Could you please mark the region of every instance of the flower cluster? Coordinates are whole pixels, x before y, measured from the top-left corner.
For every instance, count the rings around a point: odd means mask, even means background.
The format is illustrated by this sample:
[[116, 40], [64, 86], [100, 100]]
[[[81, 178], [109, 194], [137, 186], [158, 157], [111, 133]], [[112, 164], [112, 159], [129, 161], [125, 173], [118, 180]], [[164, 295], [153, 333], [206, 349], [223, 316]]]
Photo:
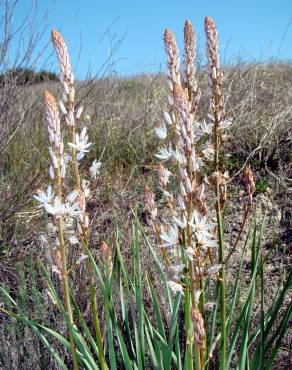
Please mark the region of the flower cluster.
[[[165, 122], [155, 128], [155, 133], [162, 142], [162, 147], [155, 157], [159, 160], [158, 171], [159, 184], [171, 210], [168, 224], [162, 226], [159, 237], [162, 248], [169, 251], [169, 255], [176, 256], [171, 258], [171, 266], [186, 265], [185, 271], [189, 271], [189, 263], [193, 271], [192, 279], [199, 282], [201, 276], [211, 274], [212, 261], [208, 257], [217, 246], [217, 241], [214, 235], [215, 224], [209, 220], [211, 216], [207, 209], [205, 188], [208, 181], [202, 180], [201, 171], [204, 165], [211, 160], [214, 152], [211, 140], [212, 136], [213, 123], [197, 122], [195, 116], [200, 94], [195, 73], [195, 36], [193, 27], [190, 21], [186, 21], [184, 32], [185, 50], [184, 73], [180, 75], [180, 66], [179, 51], [173, 34], [170, 30], [166, 30], [164, 36], [165, 48], [168, 59], [168, 84], [170, 88], [168, 99], [170, 107], [168, 112], [164, 112]], [[180, 269], [180, 273], [175, 273], [175, 281], [170, 280], [170, 287], [175, 292], [183, 292], [184, 269]], [[147, 207], [154, 223], [153, 215], [157, 213], [154, 201], [147, 187], [146, 196]], [[174, 182], [178, 186], [172, 187], [179, 190], [175, 193], [170, 193], [169, 184]], [[177, 169], [177, 175], [173, 175], [171, 171], [166, 167], [166, 163]], [[172, 133], [173, 141], [167, 142], [168, 132]], [[174, 254], [174, 250], [182, 252]], [[205, 140], [201, 144], [203, 136]], [[199, 284], [195, 290], [199, 289]]]
[[[82, 105], [76, 110], [75, 103], [75, 96], [74, 79], [71, 66], [70, 59], [66, 44], [64, 40], [58, 31], [53, 30], [51, 34], [53, 43], [60, 67], [60, 77], [63, 88], [63, 100], [60, 101], [60, 108], [64, 116], [65, 121], [71, 132], [71, 140], [68, 144], [70, 151], [70, 158], [72, 165], [76, 188], [78, 193], [77, 202], [79, 209], [79, 219], [77, 223], [77, 229], [84, 242], [85, 242], [88, 236], [89, 222], [89, 217], [86, 208], [86, 200], [88, 197], [90, 192], [89, 187], [89, 182], [81, 178], [78, 167], [79, 163], [86, 153], [88, 153], [92, 144], [89, 140], [87, 133], [87, 127], [83, 127], [80, 133], [76, 131], [77, 124], [82, 122], [81, 121], [83, 110]], [[91, 175], [91, 178], [96, 179], [99, 173], [101, 167], [101, 163], [94, 160], [89, 170]]]
[[[162, 142], [160, 150], [155, 156], [160, 162], [158, 166], [158, 174], [160, 187], [172, 211], [172, 218], [169, 223], [168, 227], [162, 229], [161, 238], [163, 247], [174, 248], [181, 245], [181, 238], [180, 234], [184, 233], [185, 247], [185, 255], [194, 262], [194, 271], [211, 271], [203, 266], [209, 261], [211, 265], [213, 260], [208, 257], [217, 246], [217, 241], [214, 235], [215, 224], [208, 220], [214, 216], [208, 211], [205, 194], [207, 185], [213, 186], [217, 181], [222, 204], [226, 198], [226, 185], [228, 174], [215, 171], [208, 179], [204, 179], [202, 175], [205, 166], [213, 165], [215, 154], [219, 149], [214, 141], [214, 136], [231, 126], [232, 121], [225, 118], [222, 93], [222, 75], [219, 64], [217, 31], [211, 18], [207, 17], [205, 23], [205, 27], [207, 42], [207, 55], [209, 60], [208, 73], [208, 80], [211, 91], [210, 112], [207, 116], [207, 121], [197, 122], [196, 117], [196, 112], [200, 97], [195, 71], [195, 35], [193, 27], [190, 21], [186, 21], [184, 31], [184, 46], [185, 54], [184, 65], [185, 69], [181, 76], [179, 52], [172, 31], [166, 30], [164, 36], [165, 48], [168, 59], [168, 84], [170, 88], [170, 93], [168, 97], [169, 106], [169, 112], [164, 112], [165, 122], [155, 128], [155, 133]], [[174, 187], [179, 190], [175, 195], [169, 192], [168, 185], [173, 181], [178, 184]], [[166, 162], [177, 169], [178, 175], [172, 175], [171, 171], [166, 168]], [[168, 131], [172, 132], [173, 142], [167, 142]]]
[[57, 174], [61, 176], [61, 178], [65, 179], [66, 169], [66, 162], [64, 158], [64, 145], [62, 139], [60, 127], [60, 118], [58, 108], [54, 97], [51, 93], [46, 90], [44, 94], [45, 109], [47, 124], [49, 139], [51, 146], [49, 147], [49, 151], [51, 159], [51, 164], [49, 168], [49, 173], [52, 180], [54, 180]]
[[[191, 21], [186, 21], [184, 29], [184, 68], [181, 72], [179, 53], [173, 32], [167, 29], [164, 34], [164, 39], [168, 69], [167, 75], [170, 91], [168, 97], [169, 109], [164, 114], [164, 121], [153, 129], [162, 144], [155, 156], [158, 161], [157, 171], [160, 188], [167, 202], [168, 210], [165, 214], [163, 225], [159, 228], [157, 224], [157, 210], [153, 194], [146, 188], [146, 204], [157, 239], [161, 247], [169, 278], [169, 286], [173, 293], [184, 295], [186, 314], [186, 337], [188, 355], [192, 357], [191, 347], [193, 343], [201, 359], [205, 357], [206, 343], [206, 329], [204, 320], [205, 314], [212, 303], [205, 304], [204, 279], [217, 278], [224, 295], [224, 253], [222, 237], [223, 233], [221, 218], [226, 198], [226, 189], [228, 174], [221, 170], [219, 159], [220, 147], [222, 140], [222, 131], [228, 129], [233, 121], [226, 119], [222, 89], [222, 73], [219, 65], [217, 32], [213, 21], [208, 16], [205, 21], [205, 29], [207, 41], [208, 75], [208, 82], [210, 90], [210, 111], [202, 122], [198, 122], [197, 113], [200, 96], [196, 75], [195, 58], [195, 34]], [[210, 210], [207, 203], [207, 192], [212, 192], [215, 196], [215, 208]], [[249, 173], [246, 177], [249, 188], [249, 202], [252, 197], [253, 182]], [[222, 306], [222, 322], [225, 310], [223, 301]], [[216, 223], [212, 221], [216, 217]]]
[[[71, 220], [76, 219], [77, 229], [83, 240], [87, 237], [89, 224], [89, 218], [86, 209], [86, 200], [90, 193], [89, 186], [89, 182], [81, 178], [78, 167], [79, 162], [90, 149], [91, 145], [88, 138], [87, 132], [87, 128], [84, 126], [80, 132], [76, 132], [76, 123], [80, 123], [83, 110], [82, 106], [75, 110], [75, 98], [74, 77], [72, 71], [69, 55], [66, 44], [59, 32], [52, 30], [52, 40], [58, 60], [60, 69], [60, 78], [63, 89], [63, 97], [58, 106], [54, 97], [50, 92], [45, 91], [44, 96], [46, 121], [47, 123], [49, 140], [50, 144], [49, 151], [51, 162], [49, 169], [49, 174], [54, 187], [50, 184], [47, 188], [46, 192], [39, 190], [34, 199], [40, 203], [40, 206], [44, 208], [48, 214], [52, 215], [56, 220], [61, 219], [65, 221], [65, 226], [70, 224]], [[64, 196], [64, 183], [69, 161], [71, 163], [75, 181], [74, 190], [66, 196]], [[63, 134], [61, 128], [61, 118], [59, 112], [59, 107], [63, 115], [67, 126], [71, 132], [72, 139], [67, 148], [63, 145]], [[94, 160], [89, 170], [92, 179], [96, 179], [99, 173], [101, 167], [101, 163]]]

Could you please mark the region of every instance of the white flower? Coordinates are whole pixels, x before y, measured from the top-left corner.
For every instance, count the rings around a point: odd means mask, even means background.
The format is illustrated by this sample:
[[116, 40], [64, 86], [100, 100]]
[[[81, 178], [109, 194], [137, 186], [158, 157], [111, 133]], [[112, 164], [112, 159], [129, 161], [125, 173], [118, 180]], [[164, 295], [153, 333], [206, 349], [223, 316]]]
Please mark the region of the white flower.
[[91, 168], [90, 166], [89, 170], [91, 174], [91, 178], [92, 178], [96, 179], [100, 172], [100, 169], [102, 164], [101, 162], [97, 162], [96, 159], [92, 162]]
[[70, 155], [66, 154], [64, 154], [63, 159], [66, 166], [72, 159], [72, 157]]
[[207, 124], [205, 120], [204, 121], [200, 123], [196, 122], [196, 123], [198, 126], [195, 125], [194, 128], [194, 135], [199, 138], [200, 138], [205, 135], [211, 135], [214, 124], [212, 123]]
[[163, 228], [160, 236], [162, 240], [166, 242], [163, 246], [166, 247], [174, 246], [178, 244], [178, 230], [176, 225], [173, 226], [175, 227], [171, 226], [168, 232], [165, 232]]
[[183, 215], [182, 219], [180, 219], [174, 216], [173, 218], [176, 225], [177, 225], [183, 229], [186, 228], [187, 224], [187, 220], [185, 216]]
[[197, 239], [198, 243], [202, 249], [212, 248], [216, 248], [218, 245], [217, 240], [213, 239], [209, 238], [211, 237], [206, 237], [206, 236], [199, 233], [197, 236]]
[[230, 128], [233, 123], [233, 119], [231, 118], [226, 120], [225, 120], [221, 122], [220, 121], [219, 129], [221, 130], [225, 130]]
[[155, 132], [158, 137], [162, 140], [164, 140], [166, 138], [167, 134], [167, 130], [165, 124], [160, 125], [162, 126], [155, 127]]
[[188, 247], [185, 251], [185, 252], [187, 256], [190, 260], [193, 260], [193, 257], [195, 252], [193, 248], [192, 247]]
[[169, 181], [169, 178], [172, 174], [169, 170], [162, 165], [162, 163], [159, 163], [158, 168], [158, 174], [160, 185], [164, 188], [166, 187]]
[[78, 218], [81, 212], [79, 207], [78, 203], [71, 204], [67, 203], [65, 205], [64, 212], [64, 216], [68, 218]]
[[214, 155], [214, 149], [208, 142], [207, 144], [203, 146], [202, 151], [202, 153], [207, 160], [210, 161], [213, 159]]
[[173, 155], [173, 152], [168, 150], [169, 149], [163, 148], [158, 152], [160, 153], [155, 154], [155, 157], [159, 158], [158, 159], [166, 161], [167, 160], [171, 159]]
[[77, 203], [74, 203], [72, 206], [70, 203], [62, 204], [59, 197], [57, 195], [54, 200], [54, 204], [53, 205], [48, 203], [45, 204], [45, 208], [48, 214], [50, 214], [57, 218], [63, 217], [64, 216], [70, 218], [75, 218], [79, 217], [80, 211], [79, 207]]
[[79, 152], [76, 157], [77, 162], [78, 162], [84, 157], [85, 153], [84, 151], [80, 152]]
[[179, 292], [180, 293], [183, 295], [184, 295], [183, 288], [184, 287], [180, 284], [176, 283], [173, 281], [168, 281], [168, 284], [173, 293], [176, 294]]
[[210, 234], [210, 230], [214, 228], [217, 225], [214, 223], [207, 223], [207, 218], [206, 216], [202, 217], [201, 218], [199, 214], [195, 209], [193, 212], [191, 221], [189, 223], [190, 226], [195, 229], [197, 238], [200, 239], [205, 236], [207, 238], [213, 235]]
[[160, 187], [159, 188], [162, 192], [164, 197], [167, 199], [172, 198], [173, 197], [171, 193], [167, 191]]
[[206, 273], [208, 274], [206, 275], [210, 275], [208, 276], [216, 274], [221, 270], [222, 266], [221, 264], [216, 264], [207, 269]]
[[90, 193], [90, 191], [89, 187], [90, 181], [86, 180], [87, 179], [82, 179], [81, 186], [83, 193], [85, 198], [88, 198]]
[[74, 245], [79, 243], [78, 238], [77, 240], [76, 236], [73, 235], [68, 238], [68, 239], [71, 245]]
[[178, 195], [177, 200], [178, 205], [181, 210], [185, 210], [186, 208], [185, 203], [181, 195]]
[[178, 164], [183, 165], [187, 164], [186, 163], [186, 158], [184, 154], [185, 153], [183, 153], [178, 150], [176, 150], [173, 154], [173, 156], [178, 163]]
[[81, 160], [86, 152], [89, 152], [89, 148], [91, 145], [91, 143], [88, 143], [88, 137], [86, 134], [86, 128], [84, 128], [81, 133], [79, 137], [79, 135], [77, 132], [75, 136], [76, 143], [68, 143], [69, 146], [76, 149], [79, 153], [77, 155], [77, 161]]
[[46, 193], [40, 190], [38, 190], [38, 195], [34, 195], [33, 198], [37, 200], [40, 204], [41, 202], [41, 206], [44, 206], [50, 202], [54, 196], [51, 185], [49, 185], [47, 189]]
[[182, 264], [176, 264], [171, 266], [171, 269], [174, 273], [174, 279], [176, 280], [180, 279], [183, 272], [185, 266]]
[[79, 258], [77, 259], [76, 264], [78, 265], [82, 264], [80, 263], [82, 262], [88, 258], [88, 256], [84, 254], [81, 254]]
[[79, 194], [79, 193], [76, 189], [72, 191], [66, 198], [67, 201], [71, 203], [73, 203], [75, 201]]
[[54, 200], [54, 204], [53, 205], [48, 203], [45, 204], [45, 208], [47, 212], [48, 213], [56, 217], [56, 218], [60, 217], [64, 214], [65, 208], [65, 207], [61, 202], [58, 196], [56, 196]]

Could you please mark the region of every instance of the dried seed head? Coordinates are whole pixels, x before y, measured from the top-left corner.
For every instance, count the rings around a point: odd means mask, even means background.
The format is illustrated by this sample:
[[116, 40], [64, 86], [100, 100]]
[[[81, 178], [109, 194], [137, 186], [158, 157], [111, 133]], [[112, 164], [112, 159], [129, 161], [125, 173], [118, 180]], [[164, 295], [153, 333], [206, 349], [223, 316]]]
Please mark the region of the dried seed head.
[[199, 310], [195, 308], [193, 308], [192, 311], [192, 317], [194, 325], [194, 337], [198, 345], [201, 347], [203, 346], [205, 337], [205, 331], [203, 318]]
[[247, 186], [248, 198], [248, 202], [250, 206], [252, 203], [252, 198], [256, 188], [255, 189], [255, 185], [253, 173], [250, 167], [248, 165], [245, 170], [244, 175]]

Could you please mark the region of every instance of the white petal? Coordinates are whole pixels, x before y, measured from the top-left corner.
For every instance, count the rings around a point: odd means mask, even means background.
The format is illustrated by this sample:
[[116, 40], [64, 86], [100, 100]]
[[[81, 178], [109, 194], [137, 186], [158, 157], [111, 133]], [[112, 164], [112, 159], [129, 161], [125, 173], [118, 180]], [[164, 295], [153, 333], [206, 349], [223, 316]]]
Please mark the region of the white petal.
[[83, 106], [80, 106], [77, 111], [76, 116], [77, 120], [80, 119], [81, 116], [83, 111]]
[[166, 122], [168, 125], [172, 125], [173, 123], [171, 118], [168, 112], [165, 111], [164, 113], [164, 117], [166, 121]]
[[80, 141], [83, 141], [86, 135], [86, 131], [87, 129], [88, 128], [84, 127], [81, 132], [80, 135]]
[[166, 138], [167, 134], [166, 126], [163, 124], [159, 127], [155, 128], [155, 132], [158, 137], [162, 140], [164, 140]]
[[64, 115], [67, 115], [67, 111], [63, 102], [61, 101], [63, 100], [60, 100], [59, 105], [61, 110]]

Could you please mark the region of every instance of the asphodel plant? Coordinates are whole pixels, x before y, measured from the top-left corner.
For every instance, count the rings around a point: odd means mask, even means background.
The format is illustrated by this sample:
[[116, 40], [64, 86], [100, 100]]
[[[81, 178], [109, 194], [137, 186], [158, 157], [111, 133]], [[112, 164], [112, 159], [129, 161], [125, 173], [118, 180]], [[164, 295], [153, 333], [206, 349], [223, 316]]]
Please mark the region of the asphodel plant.
[[[172, 31], [167, 29], [164, 34], [164, 40], [168, 63], [169, 109], [164, 114], [165, 122], [155, 127], [155, 131], [162, 143], [161, 149], [155, 156], [159, 159], [158, 174], [160, 188], [170, 210], [168, 220], [162, 225], [158, 240], [162, 248], [169, 272], [173, 272], [173, 278], [168, 282], [174, 293], [184, 295], [185, 311], [186, 360], [188, 369], [203, 370], [207, 360], [205, 310], [205, 295], [204, 288], [206, 279], [215, 278], [220, 284], [221, 336], [221, 360], [220, 369], [224, 369], [226, 358], [226, 312], [223, 231], [222, 213], [226, 196], [226, 173], [221, 173], [220, 161], [221, 131], [231, 126], [224, 114], [224, 103], [222, 93], [222, 78], [219, 64], [217, 32], [213, 21], [207, 16], [205, 23], [207, 41], [208, 73], [208, 83], [210, 90], [210, 111], [203, 122], [198, 122], [197, 111], [200, 98], [195, 67], [195, 34], [191, 21], [186, 21], [184, 31], [184, 67], [181, 74], [179, 51]], [[148, 201], [146, 203], [151, 215], [151, 220], [157, 235], [156, 207], [148, 188], [146, 192]], [[214, 209], [210, 209], [206, 201], [206, 191], [214, 191]], [[176, 191], [170, 192], [168, 184]], [[203, 174], [212, 172], [208, 177]]]
[[[79, 170], [79, 163], [89, 148], [92, 143], [88, 143], [88, 137], [86, 133], [87, 128], [85, 126], [80, 133], [76, 132], [76, 127], [80, 122], [83, 109], [81, 105], [75, 113], [75, 96], [74, 79], [71, 66], [70, 59], [66, 44], [64, 40], [58, 31], [53, 30], [51, 34], [53, 43], [58, 60], [60, 71], [60, 78], [63, 89], [63, 99], [59, 101], [61, 109], [64, 116], [65, 122], [71, 133], [71, 143], [67, 144], [70, 146], [70, 158], [75, 186], [75, 190], [78, 194], [79, 218], [77, 224], [77, 228], [80, 240], [85, 249], [89, 247], [89, 216], [86, 209], [86, 200], [89, 194], [88, 181], [81, 178]], [[96, 292], [92, 268], [89, 260], [87, 258], [87, 275], [89, 283], [89, 290], [93, 323], [94, 325], [96, 342], [98, 347], [100, 363], [103, 370], [106, 368], [104, 356], [103, 345], [97, 306], [96, 297]], [[94, 160], [90, 168], [91, 176], [95, 179], [100, 169], [101, 163]]]
[[[70, 300], [70, 292], [68, 280], [66, 243], [66, 228], [73, 226], [76, 237], [84, 248], [84, 255], [87, 265], [87, 274], [92, 315], [92, 320], [94, 324], [95, 335], [101, 369], [107, 369], [104, 354], [103, 344], [96, 301], [96, 294], [91, 263], [86, 257], [89, 244], [88, 240], [89, 234], [89, 217], [86, 207], [86, 200], [90, 195], [89, 180], [82, 179], [79, 170], [80, 161], [90, 149], [91, 143], [89, 144], [86, 125], [80, 130], [83, 107], [76, 109], [75, 100], [74, 78], [71, 67], [70, 59], [66, 44], [59, 32], [52, 30], [52, 40], [58, 59], [60, 70], [60, 79], [63, 89], [63, 96], [58, 105], [52, 94], [46, 90], [44, 95], [46, 118], [48, 129], [50, 145], [49, 151], [52, 163], [49, 168], [50, 178], [54, 186], [53, 192], [50, 184], [47, 190], [47, 194], [41, 191], [35, 197], [49, 214], [53, 215], [58, 229], [56, 241], [61, 256], [61, 271], [60, 275], [63, 286], [63, 293], [67, 312], [72, 325], [74, 321]], [[92, 178], [96, 179], [102, 164], [94, 160], [89, 170]], [[78, 369], [78, 365], [75, 344], [70, 331], [70, 339], [74, 368]], [[71, 136], [71, 142], [64, 148], [63, 138], [67, 129]], [[64, 180], [67, 180], [66, 188], [71, 188], [71, 192], [65, 197]], [[71, 166], [74, 182], [65, 177], [70, 171]], [[63, 116], [62, 121], [59, 113], [59, 106]]]
[[[40, 192], [35, 198], [45, 207], [46, 211], [54, 217], [58, 232], [56, 240], [59, 250], [61, 265], [61, 269], [60, 274], [62, 282], [65, 305], [70, 324], [74, 325], [73, 314], [70, 299], [70, 293], [68, 277], [66, 242], [64, 232], [64, 223], [70, 218], [79, 216], [79, 211], [77, 203], [74, 203], [77, 195], [73, 191], [67, 198], [65, 204], [63, 197], [63, 183], [66, 173], [66, 163], [64, 157], [64, 144], [62, 140], [60, 118], [57, 104], [53, 95], [49, 92], [45, 90], [44, 97], [45, 109], [50, 145], [49, 151], [51, 160], [51, 164], [49, 168], [50, 177], [53, 183], [54, 193], [50, 184], [48, 187], [47, 194]], [[75, 343], [71, 332], [69, 332], [74, 369], [79, 369], [78, 364]]]

